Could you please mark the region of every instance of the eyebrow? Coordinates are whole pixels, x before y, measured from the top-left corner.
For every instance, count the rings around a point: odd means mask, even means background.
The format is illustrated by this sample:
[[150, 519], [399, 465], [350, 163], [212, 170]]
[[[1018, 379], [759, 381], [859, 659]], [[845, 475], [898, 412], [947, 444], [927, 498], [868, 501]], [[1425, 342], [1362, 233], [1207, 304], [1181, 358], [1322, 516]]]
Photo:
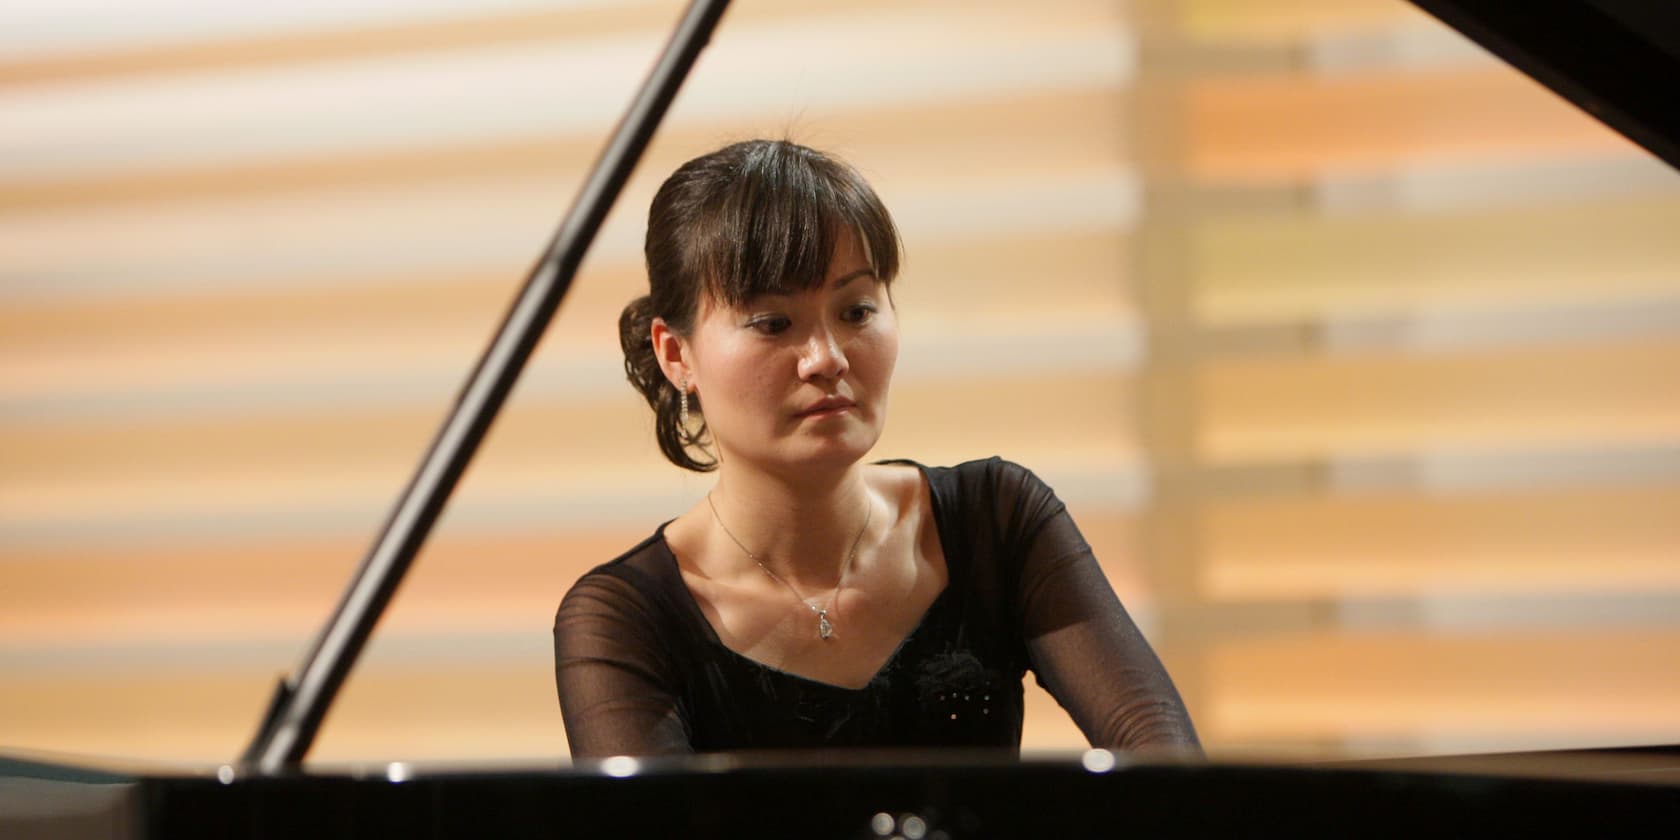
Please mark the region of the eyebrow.
[[[874, 277], [874, 268], [866, 266], [852, 271], [837, 278], [830, 284], [835, 291], [839, 291], [860, 277]], [[790, 296], [790, 292], [766, 292], [752, 296], [752, 300], [765, 297], [776, 298]]]
[[874, 276], [874, 271], [873, 267], [864, 267], [853, 271], [833, 281], [833, 288], [839, 290], [860, 277], [869, 276]]

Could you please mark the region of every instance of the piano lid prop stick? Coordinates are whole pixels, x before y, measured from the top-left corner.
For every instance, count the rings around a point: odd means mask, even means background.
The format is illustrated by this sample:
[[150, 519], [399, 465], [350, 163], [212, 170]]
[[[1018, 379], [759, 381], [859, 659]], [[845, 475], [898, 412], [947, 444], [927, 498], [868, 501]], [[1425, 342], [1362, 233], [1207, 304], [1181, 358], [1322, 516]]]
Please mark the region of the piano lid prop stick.
[[299, 669], [281, 682], [258, 732], [240, 760], [247, 771], [276, 775], [295, 768], [309, 750], [327, 709], [517, 379], [569, 287], [588, 248], [662, 118], [728, 5], [726, 0], [693, 0], [646, 80], [636, 94], [559, 227], [531, 271], [489, 347], [483, 353], [412, 479], [399, 497], [379, 537], [362, 562], [344, 596]]

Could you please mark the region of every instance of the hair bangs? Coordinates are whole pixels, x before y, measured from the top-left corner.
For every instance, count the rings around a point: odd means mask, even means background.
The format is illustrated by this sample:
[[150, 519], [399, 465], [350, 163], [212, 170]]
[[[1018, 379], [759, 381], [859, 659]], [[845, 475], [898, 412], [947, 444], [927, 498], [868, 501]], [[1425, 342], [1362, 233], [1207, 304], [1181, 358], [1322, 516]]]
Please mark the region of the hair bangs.
[[899, 259], [898, 234], [888, 212], [860, 176], [842, 163], [790, 143], [766, 143], [743, 155], [739, 169], [721, 198], [703, 246], [704, 282], [709, 296], [731, 307], [741, 307], [760, 295], [784, 295], [816, 289], [824, 282], [837, 247], [845, 235], [856, 234], [877, 278], [888, 283], [896, 276]]

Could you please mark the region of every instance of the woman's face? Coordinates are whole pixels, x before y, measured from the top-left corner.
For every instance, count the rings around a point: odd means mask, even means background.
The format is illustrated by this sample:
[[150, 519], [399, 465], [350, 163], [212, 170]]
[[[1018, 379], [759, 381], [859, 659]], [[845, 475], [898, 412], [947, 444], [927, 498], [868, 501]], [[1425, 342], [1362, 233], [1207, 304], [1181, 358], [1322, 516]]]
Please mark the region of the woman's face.
[[898, 352], [897, 321], [884, 285], [876, 278], [855, 234], [841, 237], [821, 288], [789, 295], [764, 295], [737, 309], [705, 300], [683, 353], [722, 461], [740, 460], [768, 466], [846, 466], [863, 457], [877, 442], [884, 424], [888, 391]]

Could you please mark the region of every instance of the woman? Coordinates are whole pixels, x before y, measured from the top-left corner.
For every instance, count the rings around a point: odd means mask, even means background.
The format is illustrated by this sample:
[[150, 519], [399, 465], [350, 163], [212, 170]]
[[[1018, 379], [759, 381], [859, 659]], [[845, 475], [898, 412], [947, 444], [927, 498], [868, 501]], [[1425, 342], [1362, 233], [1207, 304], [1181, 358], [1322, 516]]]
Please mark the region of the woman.
[[1115, 597], [1069, 515], [1047, 486], [1022, 467], [995, 458], [946, 468], [863, 460], [881, 433], [899, 341], [890, 287], [900, 265], [897, 229], [875, 193], [854, 170], [832, 158], [789, 142], [753, 141], [729, 146], [685, 164], [665, 182], [652, 203], [646, 247], [651, 293], [626, 306], [620, 325], [627, 373], [654, 410], [660, 449], [678, 467], [718, 473], [710, 494], [627, 553], [583, 576], [561, 603], [554, 630], [558, 691], [574, 757], [779, 747], [936, 745], [1019, 748], [1023, 674], [1029, 667], [1098, 746], [1196, 748], [1196, 735], [1171, 681]]

